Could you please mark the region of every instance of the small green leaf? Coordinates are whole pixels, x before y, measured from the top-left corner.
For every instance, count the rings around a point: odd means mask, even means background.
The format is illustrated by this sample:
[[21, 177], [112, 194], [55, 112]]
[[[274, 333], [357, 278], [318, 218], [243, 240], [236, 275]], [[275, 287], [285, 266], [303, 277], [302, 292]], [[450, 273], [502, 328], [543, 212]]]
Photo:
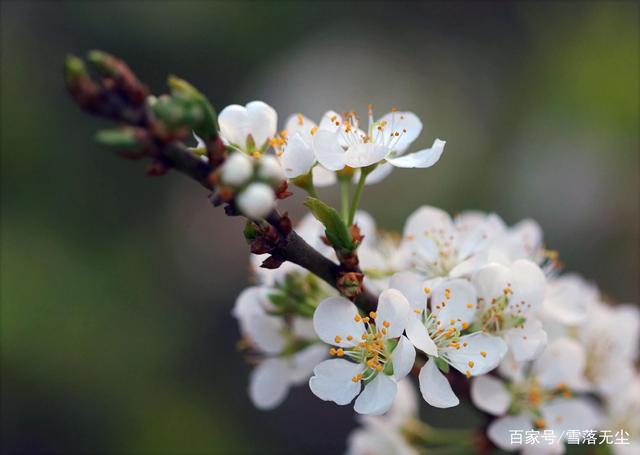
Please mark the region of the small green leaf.
[[168, 84], [172, 91], [173, 98], [182, 99], [191, 103], [195, 103], [198, 108], [199, 118], [191, 124], [195, 133], [206, 142], [216, 138], [218, 134], [217, 114], [206, 97], [192, 85], [186, 81], [175, 76], [170, 76], [168, 80]]
[[245, 226], [243, 232], [245, 239], [250, 242], [254, 240], [258, 235], [258, 232], [255, 225], [251, 220], [247, 220], [245, 224]]
[[346, 225], [337, 211], [323, 202], [316, 198], [308, 197], [304, 204], [311, 212], [325, 227], [325, 234], [334, 247], [342, 250], [351, 251], [355, 250], [351, 235]]
[[392, 376], [394, 373], [393, 364], [390, 360], [385, 366], [383, 370], [383, 372], [385, 375]]
[[439, 369], [445, 374], [449, 372], [450, 368], [448, 363], [443, 359], [439, 357], [438, 357], [434, 359]]

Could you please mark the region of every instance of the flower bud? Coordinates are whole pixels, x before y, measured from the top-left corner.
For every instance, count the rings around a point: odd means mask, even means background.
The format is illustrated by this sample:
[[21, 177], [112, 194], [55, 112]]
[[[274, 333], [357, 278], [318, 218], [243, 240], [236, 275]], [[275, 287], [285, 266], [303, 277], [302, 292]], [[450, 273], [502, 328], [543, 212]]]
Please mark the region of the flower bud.
[[253, 164], [250, 158], [242, 152], [233, 152], [224, 163], [221, 170], [221, 179], [224, 184], [232, 186], [240, 186], [246, 183], [253, 176]]
[[266, 184], [257, 182], [251, 184], [235, 198], [237, 206], [243, 214], [252, 219], [259, 219], [264, 217], [273, 209], [275, 201], [275, 194], [272, 188]]
[[267, 180], [277, 185], [281, 181], [285, 179], [285, 176], [281, 165], [277, 158], [271, 155], [262, 155], [259, 161], [259, 167], [258, 176], [263, 179]]

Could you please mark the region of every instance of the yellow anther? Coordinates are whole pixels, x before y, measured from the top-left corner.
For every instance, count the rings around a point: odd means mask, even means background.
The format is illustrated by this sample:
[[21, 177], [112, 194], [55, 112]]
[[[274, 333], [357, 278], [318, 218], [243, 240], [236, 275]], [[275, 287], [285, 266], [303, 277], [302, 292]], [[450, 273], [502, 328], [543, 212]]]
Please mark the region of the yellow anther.
[[432, 290], [428, 287], [425, 287], [423, 290], [425, 294], [429, 294], [431, 291]]
[[365, 333], [364, 333], [361, 335], [361, 339], [364, 340], [368, 339], [367, 338], [367, 334]]
[[301, 127], [303, 125], [304, 121], [303, 117], [301, 113], [298, 113], [297, 116], [298, 123]]
[[397, 112], [397, 107], [393, 106], [391, 109], [391, 112]]
[[465, 306], [469, 309], [473, 308], [474, 305], [471, 303], [469, 303]]
[[465, 329], [469, 328], [469, 323], [467, 322], [463, 322], [461, 326], [463, 330], [467, 330]]
[[359, 315], [357, 313], [354, 317], [354, 321], [356, 322], [360, 322], [362, 319], [363, 318]]
[[455, 324], [456, 321], [453, 319], [452, 319], [449, 321], [451, 325]]
[[383, 325], [386, 329], [387, 328], [391, 325], [390, 324], [389, 322], [385, 320], [384, 322], [383, 320]]
[[468, 346], [468, 343], [467, 342], [463, 342], [463, 346], [466, 347]]
[[544, 428], [546, 427], [546, 423], [544, 419], [540, 418], [536, 418], [534, 422], [535, 427], [541, 429], [539, 428]]
[[372, 311], [369, 313], [369, 317], [372, 319], [375, 319], [377, 315], [378, 314], [374, 311]]
[[384, 336], [385, 335], [387, 334], [387, 330], [386, 328], [382, 328], [381, 332]]
[[468, 380], [469, 379], [471, 378], [471, 373], [468, 369], [465, 373], [465, 374]]
[[352, 382], [356, 383], [356, 382], [360, 381], [359, 380], [357, 376], [353, 376], [355, 377], [352, 377]]
[[318, 130], [318, 126], [311, 128], [310, 133], [313, 137]]
[[336, 355], [336, 351], [337, 352], [335, 348], [330, 348], [329, 350], [329, 354], [332, 355]]
[[336, 351], [336, 355], [339, 357], [345, 356], [344, 355], [344, 350], [341, 348], [340, 348]]
[[383, 367], [383, 365], [379, 364], [376, 366], [376, 370], [378, 371], [382, 371]]
[[364, 317], [363, 320], [364, 321], [362, 322], [369, 323], [370, 319], [369, 317]]
[[336, 335], [334, 339], [335, 343], [340, 343], [342, 341], [342, 337], [338, 335]]
[[349, 341], [352, 341], [353, 340], [353, 336], [349, 335], [345, 338]]
[[474, 361], [470, 360], [468, 363], [468, 366], [471, 368], [473, 368], [475, 364]]
[[487, 356], [487, 352], [483, 351], [481, 351], [480, 354], [483, 358], [486, 358]]
[[417, 309], [415, 309], [414, 312], [419, 315], [421, 314], [421, 310]]
[[261, 156], [260, 152], [256, 151], [251, 154], [251, 156], [254, 158], [259, 158]]

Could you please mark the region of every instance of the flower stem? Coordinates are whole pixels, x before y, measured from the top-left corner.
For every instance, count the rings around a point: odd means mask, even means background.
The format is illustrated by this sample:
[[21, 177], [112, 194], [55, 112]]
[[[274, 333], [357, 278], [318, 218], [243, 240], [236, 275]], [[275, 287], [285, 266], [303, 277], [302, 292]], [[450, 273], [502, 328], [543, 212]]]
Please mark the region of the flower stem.
[[349, 216], [350, 212], [349, 207], [349, 202], [350, 178], [340, 177], [341, 206], [341, 211], [342, 217], [345, 223], [349, 220]]
[[360, 169], [360, 175], [353, 198], [350, 209], [348, 220], [348, 226], [352, 225], [354, 221], [355, 215], [358, 208], [364, 187], [365, 182], [367, 177], [375, 168], [378, 164], [374, 164], [374, 165], [366, 167]]

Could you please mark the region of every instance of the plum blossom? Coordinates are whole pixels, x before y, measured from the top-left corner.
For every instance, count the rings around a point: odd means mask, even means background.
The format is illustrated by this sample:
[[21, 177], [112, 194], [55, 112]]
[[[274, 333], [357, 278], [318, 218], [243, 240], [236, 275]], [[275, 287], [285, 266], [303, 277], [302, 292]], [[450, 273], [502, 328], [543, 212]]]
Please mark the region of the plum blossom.
[[525, 259], [521, 259], [512, 263], [509, 267], [495, 263], [488, 264], [474, 273], [472, 280], [478, 295], [478, 319], [483, 329], [489, 332], [503, 336], [517, 362], [531, 360], [539, 354], [547, 343], [547, 335], [542, 324], [534, 315], [542, 303], [544, 296], [546, 283], [544, 273], [535, 263]]
[[239, 323], [241, 332], [249, 345], [260, 360], [257, 367], [252, 371], [249, 381], [249, 396], [256, 407], [266, 410], [275, 408], [285, 399], [291, 386], [301, 384], [307, 381], [315, 365], [327, 356], [325, 347], [318, 343], [312, 329], [310, 320], [297, 316], [288, 324], [284, 318], [269, 313], [275, 309], [268, 298], [269, 288], [255, 286], [248, 288], [239, 295], [232, 313]]
[[461, 279], [435, 279], [420, 283], [417, 276], [411, 272], [402, 272], [393, 276], [390, 283], [391, 288], [398, 289], [407, 297], [413, 311], [406, 328], [406, 335], [416, 348], [427, 354], [428, 360], [419, 373], [420, 390], [425, 401], [435, 407], [446, 408], [460, 404], [450, 385], [448, 380], [440, 370], [442, 363], [447, 364], [469, 377], [485, 374], [497, 367], [507, 350], [507, 346], [501, 338], [481, 331], [470, 333], [469, 330], [476, 316], [477, 308], [477, 298], [475, 289], [468, 281]]
[[[516, 450], [520, 448], [538, 453], [564, 453], [563, 441], [559, 438], [568, 430], [596, 428], [602, 419], [601, 410], [589, 399], [573, 396], [571, 385], [580, 383], [585, 361], [584, 351], [578, 343], [568, 338], [562, 338], [551, 343], [542, 355], [531, 364], [515, 363], [507, 357], [499, 370], [505, 377], [509, 383], [492, 376], [484, 376], [472, 379], [471, 396], [473, 402], [479, 409], [499, 417], [488, 427], [488, 436], [494, 444], [505, 450]], [[542, 444], [533, 447], [519, 446], [511, 441], [510, 432], [517, 429], [523, 432], [534, 428], [552, 430], [557, 439], [552, 445]]]
[[342, 297], [329, 298], [321, 302], [313, 316], [314, 329], [323, 342], [335, 346], [329, 350], [336, 358], [320, 362], [314, 369], [314, 374], [309, 381], [311, 391], [324, 401], [332, 401], [339, 405], [349, 404], [356, 397], [354, 408], [357, 413], [377, 415], [385, 413], [391, 406], [397, 393], [397, 381], [407, 375], [413, 366], [415, 358], [415, 349], [403, 334], [410, 312], [409, 304], [404, 296], [397, 290], [390, 289], [380, 293], [377, 310], [363, 317], [353, 303]]
[[235, 200], [237, 206], [243, 214], [252, 219], [261, 219], [273, 210], [275, 203], [275, 193], [271, 186], [261, 182], [253, 182], [238, 194]]
[[334, 131], [319, 129], [314, 136], [313, 145], [317, 161], [327, 169], [334, 171], [342, 170], [346, 166], [353, 168], [361, 168], [373, 165], [384, 160], [393, 166], [405, 168], [426, 168], [435, 164], [439, 159], [444, 149], [445, 141], [436, 138], [431, 148], [408, 154], [404, 154], [411, 144], [418, 136], [422, 129], [422, 123], [416, 115], [410, 112], [399, 112], [395, 109], [375, 122], [371, 105], [368, 114], [368, 124], [366, 132], [360, 129], [358, 115], [354, 112], [346, 113], [342, 116], [336, 114], [329, 119], [338, 128]]

